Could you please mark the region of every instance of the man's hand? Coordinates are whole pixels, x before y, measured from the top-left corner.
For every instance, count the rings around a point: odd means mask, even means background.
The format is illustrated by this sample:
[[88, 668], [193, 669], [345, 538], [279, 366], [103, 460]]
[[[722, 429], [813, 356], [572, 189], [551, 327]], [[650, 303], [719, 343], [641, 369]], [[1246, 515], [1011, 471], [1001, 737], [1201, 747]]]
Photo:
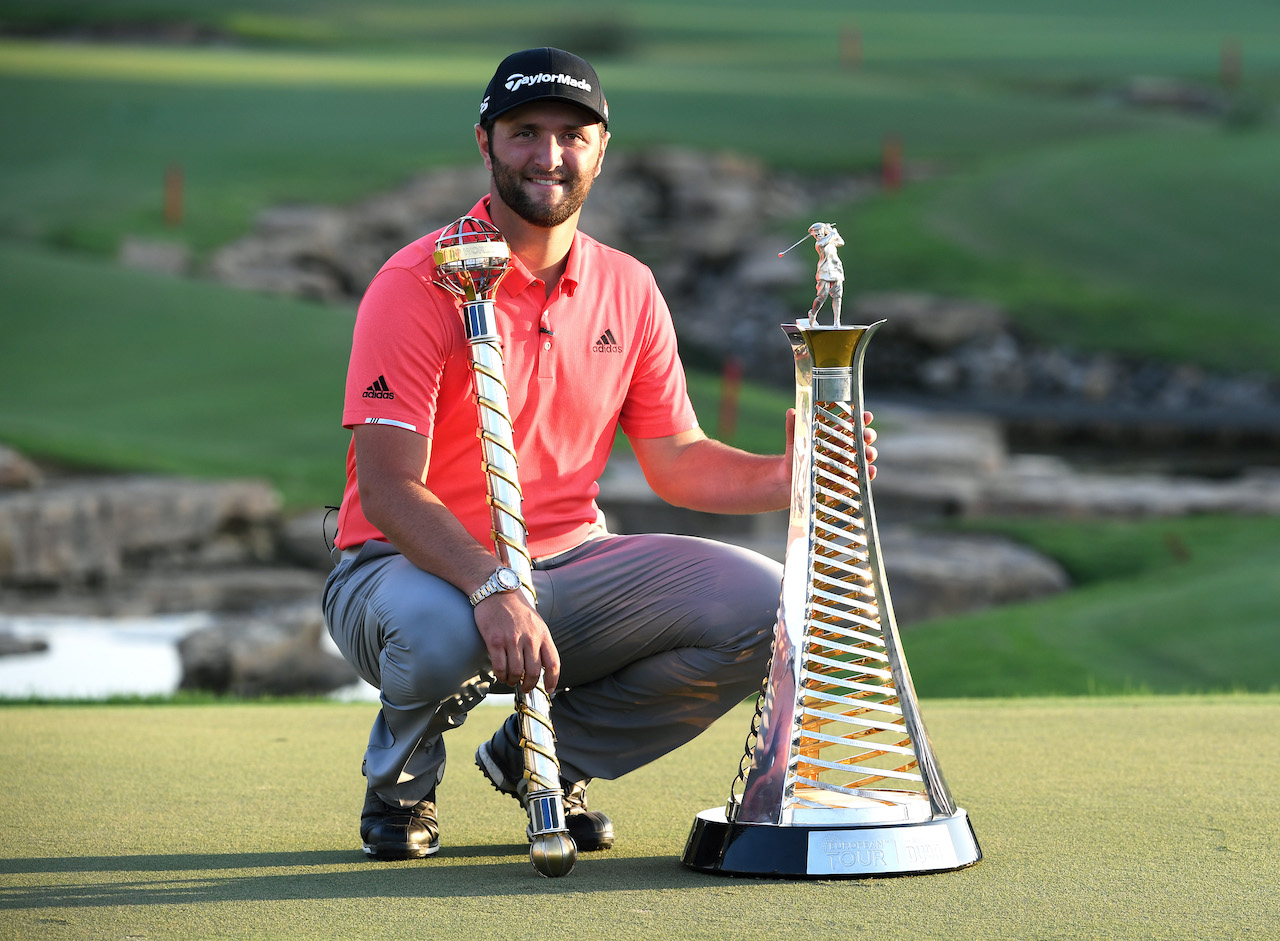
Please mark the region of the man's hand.
[[[864, 438], [868, 462], [869, 479], [873, 480], [876, 475], [876, 468], [873, 464], [878, 455], [877, 449], [872, 446], [877, 438], [877, 432], [870, 427], [874, 416], [869, 410], [863, 412], [864, 426]], [[796, 414], [794, 408], [788, 408], [786, 415], [786, 448], [785, 455], [788, 468], [792, 465], [794, 446]]]
[[[367, 424], [356, 427], [354, 434], [360, 492], [365, 515], [415, 566], [446, 580], [468, 596], [483, 584], [498, 563], [491, 549], [479, 544], [423, 483], [428, 455], [428, 439], [416, 433], [390, 425]], [[492, 594], [474, 608], [475, 621], [490, 656], [496, 679], [508, 685], [532, 692], [541, 674], [549, 693], [559, 681], [560, 659], [545, 624], [520, 590]]]
[[559, 680], [560, 659], [547, 626], [520, 590], [494, 593], [476, 605], [474, 611], [476, 626], [487, 648], [495, 678], [500, 682], [528, 693], [534, 689], [541, 675], [548, 695], [555, 690]]

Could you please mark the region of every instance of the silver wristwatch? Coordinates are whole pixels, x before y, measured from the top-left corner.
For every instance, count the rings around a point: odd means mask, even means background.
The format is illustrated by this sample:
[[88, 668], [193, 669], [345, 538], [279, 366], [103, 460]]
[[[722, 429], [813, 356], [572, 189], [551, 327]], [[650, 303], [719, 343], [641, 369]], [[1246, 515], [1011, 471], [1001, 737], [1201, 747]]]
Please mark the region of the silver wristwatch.
[[504, 566], [499, 566], [482, 586], [469, 596], [469, 601], [473, 607], [492, 594], [517, 590], [521, 587], [521, 582], [517, 573], [511, 568]]

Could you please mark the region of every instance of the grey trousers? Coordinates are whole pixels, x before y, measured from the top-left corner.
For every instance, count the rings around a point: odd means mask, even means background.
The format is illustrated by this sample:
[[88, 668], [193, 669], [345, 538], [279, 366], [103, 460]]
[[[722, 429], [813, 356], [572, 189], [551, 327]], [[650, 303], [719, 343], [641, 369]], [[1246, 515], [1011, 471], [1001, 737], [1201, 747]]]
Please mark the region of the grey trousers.
[[[749, 550], [694, 537], [649, 534], [601, 537], [533, 566], [538, 611], [548, 625], [562, 661], [561, 683], [550, 704], [563, 776], [571, 780], [617, 777], [654, 760], [695, 737], [732, 706], [758, 691], [764, 678], [778, 605], [782, 566]], [[384, 800], [407, 807], [424, 798], [444, 775], [444, 731], [460, 725], [493, 684], [489, 660], [466, 597], [450, 584], [417, 568], [386, 543], [370, 542], [353, 558], [340, 561], [325, 585], [323, 604], [328, 629], [340, 651], [364, 679], [381, 691], [381, 705], [363, 761], [367, 782]]]

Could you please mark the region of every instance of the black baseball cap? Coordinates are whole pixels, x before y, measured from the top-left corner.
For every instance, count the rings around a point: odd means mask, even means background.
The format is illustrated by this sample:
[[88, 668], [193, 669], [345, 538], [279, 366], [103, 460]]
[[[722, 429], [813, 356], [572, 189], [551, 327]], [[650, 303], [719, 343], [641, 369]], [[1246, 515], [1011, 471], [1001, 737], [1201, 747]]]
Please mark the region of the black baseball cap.
[[514, 53], [501, 62], [489, 84], [480, 106], [480, 121], [491, 120], [516, 107], [532, 101], [545, 100], [563, 101], [584, 107], [608, 127], [608, 107], [596, 72], [586, 60], [563, 50], [551, 47], [541, 47]]

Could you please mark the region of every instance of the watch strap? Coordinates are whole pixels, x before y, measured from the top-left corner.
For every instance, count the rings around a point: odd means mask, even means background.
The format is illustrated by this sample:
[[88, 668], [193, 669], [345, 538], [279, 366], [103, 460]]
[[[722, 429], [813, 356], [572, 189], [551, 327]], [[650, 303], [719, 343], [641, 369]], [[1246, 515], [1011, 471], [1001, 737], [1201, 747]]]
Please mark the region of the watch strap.
[[504, 571], [516, 575], [515, 571], [500, 565], [489, 577], [483, 585], [469, 596], [468, 600], [473, 607], [477, 605], [491, 595], [496, 593], [517, 590], [519, 586], [518, 575], [515, 579], [516, 584], [511, 586], [504, 585], [500, 576]]

